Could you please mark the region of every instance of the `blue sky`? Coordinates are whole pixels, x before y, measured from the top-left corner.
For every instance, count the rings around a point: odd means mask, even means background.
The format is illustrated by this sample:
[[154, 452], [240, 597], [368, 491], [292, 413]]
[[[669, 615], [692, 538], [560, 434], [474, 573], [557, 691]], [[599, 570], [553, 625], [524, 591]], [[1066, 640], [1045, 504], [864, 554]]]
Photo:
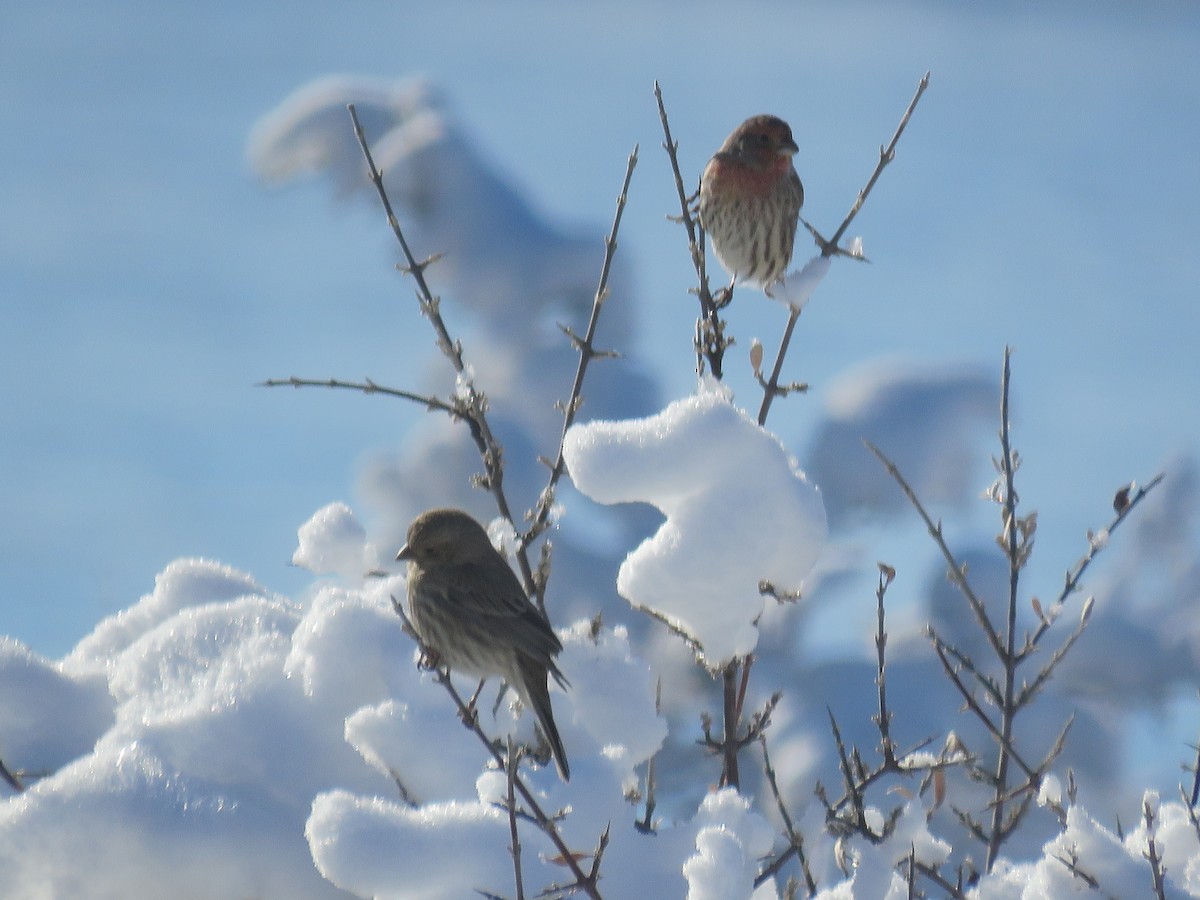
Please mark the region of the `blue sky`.
[[[1200, 8], [1193, 4], [998, 4], [982, 10], [961, 4], [523, 4], [503, 11], [491, 4], [49, 4], [7, 9], [0, 45], [0, 323], [0, 630], [51, 656], [63, 653], [97, 621], [153, 588], [153, 575], [176, 556], [203, 555], [237, 566], [284, 593], [308, 582], [288, 566], [296, 528], [327, 501], [354, 498], [355, 467], [371, 449], [394, 446], [419, 412], [372, 398], [264, 391], [253, 384], [278, 374], [368, 376], [403, 387], [414, 375], [404, 363], [429, 345], [411, 310], [411, 291], [390, 268], [388, 238], [376, 209], [333, 201], [323, 183], [270, 192], [254, 182], [243, 156], [252, 123], [298, 85], [323, 74], [428, 75], [443, 86], [460, 120], [548, 214], [605, 226], [631, 145], [642, 144], [620, 251], [632, 257], [642, 315], [638, 354], [659, 372], [669, 397], [691, 388], [689, 264], [681, 233], [663, 219], [673, 201], [650, 88], [661, 80], [684, 161], [694, 171], [745, 115], [768, 110], [789, 119], [797, 136], [808, 218], [828, 232], [840, 221], [925, 70], [933, 80], [891, 167], [855, 224], [873, 264], [836, 266], [803, 318], [787, 369], [815, 386], [774, 421], [783, 440], [800, 451], [829, 381], [851, 366], [881, 356], [975, 363], [998, 372], [1003, 345], [1016, 346], [1014, 393], [1027, 499], [1043, 511], [1043, 539], [1057, 571], [1077, 552], [1083, 529], [1104, 522], [1114, 488], [1200, 446], [1197, 286], [1200, 282], [1200, 187], [1195, 148], [1200, 145]], [[746, 302], [737, 308], [736, 334], [774, 344], [785, 317], [773, 304]], [[750, 373], [738, 369], [729, 381], [751, 398]]]

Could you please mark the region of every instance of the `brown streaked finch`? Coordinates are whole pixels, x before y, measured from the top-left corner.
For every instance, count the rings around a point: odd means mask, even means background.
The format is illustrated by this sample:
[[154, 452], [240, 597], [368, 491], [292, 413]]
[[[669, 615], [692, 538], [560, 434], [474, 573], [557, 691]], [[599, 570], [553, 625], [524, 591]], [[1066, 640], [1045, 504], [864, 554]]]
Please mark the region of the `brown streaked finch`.
[[484, 528], [469, 515], [456, 509], [434, 509], [417, 516], [408, 530], [406, 543], [396, 558], [408, 562], [407, 587], [411, 622], [426, 650], [436, 655], [449, 670], [482, 679], [498, 675], [517, 693], [525, 707], [533, 711], [563, 781], [569, 781], [569, 763], [554, 720], [548, 688], [549, 675], [565, 688], [566, 681], [553, 659], [563, 646], [541, 612], [532, 604], [505, 558], [493, 547]]
[[714, 254], [733, 277], [730, 288], [740, 280], [760, 285], [769, 296], [773, 285], [782, 279], [791, 260], [799, 214], [804, 198], [803, 186], [791, 160], [798, 149], [788, 124], [776, 116], [758, 115], [748, 119], [735, 129], [708, 163], [701, 178], [699, 220], [711, 239]]

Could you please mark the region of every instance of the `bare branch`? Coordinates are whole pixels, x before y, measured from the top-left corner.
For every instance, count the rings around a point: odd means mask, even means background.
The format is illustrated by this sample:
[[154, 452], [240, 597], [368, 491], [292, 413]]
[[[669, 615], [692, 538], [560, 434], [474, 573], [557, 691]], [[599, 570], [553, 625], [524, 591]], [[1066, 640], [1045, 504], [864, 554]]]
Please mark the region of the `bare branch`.
[[878, 713], [874, 720], [880, 735], [880, 748], [885, 764], [892, 765], [896, 764], [895, 747], [890, 732], [891, 714], [887, 706], [886, 691], [886, 655], [887, 633], [885, 629], [885, 610], [884, 599], [888, 588], [895, 576], [895, 570], [889, 566], [879, 563], [880, 572], [876, 595], [877, 601], [877, 627], [875, 641], [877, 652], [877, 675], [876, 679], [878, 703]]
[[817, 886], [804, 851], [803, 837], [795, 827], [794, 821], [785, 804], [780, 793], [775, 771], [771, 763], [767, 747], [765, 732], [759, 736], [758, 741], [762, 750], [764, 770], [768, 783], [784, 826], [784, 835], [788, 841], [788, 846], [763, 868], [755, 879], [754, 886], [758, 887], [777, 874], [793, 855], [798, 858], [809, 896], [817, 894]]
[[979, 624], [994, 652], [999, 656], [1003, 655], [1004, 649], [999, 636], [992, 624], [983, 603], [970, 587], [965, 574], [965, 566], [956, 559], [946, 543], [940, 523], [935, 523], [926, 510], [911, 486], [887, 456], [874, 444], [864, 439], [865, 446], [880, 460], [919, 514], [947, 563], [949, 576], [969, 603]]
[[1147, 835], [1147, 849], [1144, 855], [1150, 866], [1155, 896], [1159, 900], [1166, 900], [1165, 885], [1165, 867], [1157, 849], [1155, 837], [1156, 831], [1156, 812], [1150, 800], [1146, 799], [1143, 804], [1143, 813]]
[[311, 387], [352, 390], [366, 394], [379, 394], [408, 400], [426, 407], [428, 410], [445, 412], [455, 418], [464, 419], [466, 415], [463, 410], [453, 404], [430, 395], [423, 395], [379, 385], [370, 379], [359, 382], [346, 381], [333, 378], [322, 380], [301, 378], [292, 376], [285, 379], [268, 379], [258, 384], [262, 387], [272, 387], [289, 386], [294, 388]]
[[[584, 336], [580, 338], [568, 329], [563, 327], [579, 353], [579, 360], [569, 399], [563, 406], [563, 425], [556, 458], [552, 465], [548, 484], [543, 491], [533, 512], [529, 529], [520, 537], [519, 546], [523, 550], [547, 528], [554, 502], [557, 484], [566, 469], [563, 448], [567, 433], [575, 421], [582, 395], [582, 388], [589, 364], [593, 358], [610, 355], [606, 352], [596, 350], [593, 343], [600, 315], [609, 291], [608, 284], [612, 263], [617, 247], [617, 239], [633, 173], [638, 161], [638, 147], [635, 146], [629, 157], [610, 232], [605, 241], [605, 253], [589, 319]], [[536, 587], [538, 605], [544, 608], [545, 581], [539, 581]]]
[[719, 316], [720, 310], [731, 300], [731, 293], [727, 291], [721, 299], [714, 299], [710, 289], [706, 268], [705, 235], [702, 227], [693, 214], [691, 203], [696, 194], [689, 195], [685, 187], [678, 159], [678, 145], [671, 134], [660, 85], [655, 80], [655, 95], [665, 140], [663, 146], [668, 155], [674, 176], [681, 212], [678, 221], [684, 225], [688, 235], [690, 256], [697, 275], [698, 285], [694, 290], [700, 303], [701, 313], [696, 325], [695, 348], [697, 356], [697, 373], [701, 375], [706, 361], [713, 376], [719, 380], [723, 377], [723, 355], [732, 340], [725, 337], [725, 323]]
[[[578, 860], [581, 855], [568, 848], [556, 825], [554, 817], [546, 814], [520, 774], [514, 771], [511, 777], [511, 785], [521, 797], [529, 818], [553, 843], [559, 854], [559, 859], [569, 869], [576, 880], [573, 886], [595, 900], [600, 900], [601, 896], [597, 886], [598, 874], [594, 866], [591, 875], [583, 873]], [[508, 755], [500, 751], [495, 743], [483, 730], [471, 704], [464, 701], [453, 684], [446, 669], [439, 669], [437, 673], [437, 680], [451, 697], [465, 726], [474, 733], [500, 768], [508, 770], [509, 765]], [[423, 656], [428, 658], [432, 656], [420, 639], [398, 600], [392, 595], [393, 608], [401, 619], [405, 631], [414, 638]], [[602, 847], [607, 843], [606, 836], [602, 840]]]
[[524, 900], [524, 886], [522, 874], [521, 848], [517, 826], [517, 805], [515, 799], [514, 789], [517, 765], [519, 757], [515, 751], [511, 734], [507, 741], [506, 779], [507, 783], [506, 798], [506, 807], [509, 821], [511, 845], [510, 849], [513, 860], [516, 896], [517, 900]]
[[[1091, 563], [1107, 544], [1107, 541], [1090, 540], [1088, 549], [1085, 553], [1066, 574], [1063, 587], [1058, 597], [1051, 606], [1050, 613], [1042, 618], [1039, 628], [1027, 639], [1027, 646], [1034, 647], [1039, 643], [1069, 597], [1079, 590], [1081, 580]], [[1104, 534], [1111, 535], [1126, 519], [1138, 504], [1142, 502], [1149, 492], [1159, 485], [1165, 477], [1165, 473], [1160, 473], [1130, 495], [1128, 487], [1121, 489], [1124, 493], [1122, 502], [1117, 509], [1116, 516], [1104, 530]]]
[[[456, 402], [463, 414], [484, 463], [485, 472], [480, 481], [494, 496], [500, 514], [515, 526], [515, 521], [503, 487], [503, 449], [492, 431], [486, 415], [487, 399], [473, 384], [464, 361], [461, 344], [451, 338], [439, 310], [440, 300], [431, 293], [425, 277], [425, 270], [437, 257], [431, 257], [419, 263], [413, 255], [394, 212], [379, 170], [376, 165], [353, 103], [348, 108], [355, 134], [367, 164], [370, 179], [375, 187], [393, 233], [408, 264], [400, 270], [412, 276], [417, 286], [418, 302], [422, 312], [430, 321], [435, 331], [438, 345], [449, 360], [462, 382]], [[518, 544], [516, 557], [526, 591], [534, 594], [533, 571], [524, 547]]]
[[[930, 74], [928, 71], [921, 80], [888, 145], [880, 148], [880, 157], [873, 172], [843, 221], [831, 238], [827, 241], [805, 221], [805, 227], [809, 229], [821, 250], [821, 255], [827, 257], [837, 255], [857, 257], [861, 255], [839, 248], [839, 242], [862, 207], [884, 169], [895, 157], [896, 147], [921, 97], [929, 85]], [[792, 306], [768, 382], [763, 386], [764, 394], [757, 420], [760, 426], [764, 425], [775, 397], [785, 392], [779, 390], [779, 380], [783, 364], [801, 309]]]
[[[880, 148], [880, 157], [875, 169], [839, 228], [827, 242], [817, 236], [822, 255], [829, 256], [838, 251], [838, 244], [853, 220], [861, 209], [874, 186], [886, 166], [893, 161], [898, 143], [920, 99], [929, 85], [931, 72], [927, 72], [920, 81], [916, 91], [900, 121], [888, 145]], [[855, 255], [847, 251], [841, 251], [842, 255]]]

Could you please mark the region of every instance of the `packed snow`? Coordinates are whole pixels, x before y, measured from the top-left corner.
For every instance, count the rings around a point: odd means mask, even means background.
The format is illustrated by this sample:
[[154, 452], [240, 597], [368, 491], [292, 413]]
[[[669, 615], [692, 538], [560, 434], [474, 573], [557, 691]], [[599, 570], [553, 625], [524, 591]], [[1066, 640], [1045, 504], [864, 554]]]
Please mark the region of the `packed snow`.
[[820, 496], [775, 437], [758, 426], [716, 386], [705, 383], [697, 396], [677, 401], [656, 416], [619, 422], [592, 422], [574, 427], [567, 435], [563, 453], [576, 488], [601, 503], [642, 502], [654, 504], [667, 517], [657, 532], [628, 556], [617, 574], [617, 589], [634, 607], [655, 613], [695, 641], [701, 658], [711, 669], [755, 651], [758, 624], [765, 603], [760, 584], [768, 581], [781, 592], [798, 593], [821, 551], [827, 532]]

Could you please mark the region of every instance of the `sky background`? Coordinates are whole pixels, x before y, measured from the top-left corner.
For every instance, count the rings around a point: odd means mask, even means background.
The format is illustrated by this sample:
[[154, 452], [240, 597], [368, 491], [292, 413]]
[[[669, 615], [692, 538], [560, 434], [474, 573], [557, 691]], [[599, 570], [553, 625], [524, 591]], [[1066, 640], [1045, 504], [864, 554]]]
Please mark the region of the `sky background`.
[[[669, 399], [693, 389], [691, 270], [681, 230], [664, 219], [675, 204], [651, 87], [661, 81], [684, 166], [694, 175], [737, 122], [769, 110], [793, 124], [809, 220], [828, 234], [842, 220], [925, 70], [933, 80], [890, 167], [855, 224], [872, 265], [838, 262], [802, 318], [784, 375], [812, 383], [813, 392], [772, 413], [773, 428], [800, 455], [832, 381], [850, 368], [880, 358], [975, 364], [997, 374], [1004, 345], [1014, 346], [1014, 400], [1024, 502], [1041, 509], [1041, 563], [1054, 579], [1083, 548], [1083, 531], [1108, 521], [1113, 490], [1200, 448], [1197, 290], [1199, 283], [1200, 5], [995, 4], [983, 9], [952, 3], [840, 4], [523, 4], [503, 9], [484, 3], [205, 4], [49, 3], [6, 8], [0, 50], [0, 631], [52, 657], [64, 653], [99, 620], [151, 591], [155, 574], [177, 556], [216, 557], [286, 594], [311, 580], [289, 566], [297, 527], [330, 500], [355, 501], [356, 472], [369, 453], [395, 446], [421, 412], [381, 398], [255, 388], [268, 376], [341, 376], [408, 387], [432, 343], [406, 283], [391, 269], [390, 239], [377, 208], [335, 200], [325, 182], [271, 190], [257, 184], [244, 158], [252, 124], [301, 84], [329, 73], [431, 77], [484, 151], [551, 216], [606, 229], [629, 149], [642, 145], [620, 243], [633, 268], [641, 320], [633, 355], [654, 369]], [[746, 297], [729, 316], [743, 350], [755, 335], [773, 348], [786, 313], [758, 297]], [[748, 367], [738, 359], [728, 379], [746, 406], [758, 406]], [[981, 432], [979, 488], [988, 484], [991, 425]]]

